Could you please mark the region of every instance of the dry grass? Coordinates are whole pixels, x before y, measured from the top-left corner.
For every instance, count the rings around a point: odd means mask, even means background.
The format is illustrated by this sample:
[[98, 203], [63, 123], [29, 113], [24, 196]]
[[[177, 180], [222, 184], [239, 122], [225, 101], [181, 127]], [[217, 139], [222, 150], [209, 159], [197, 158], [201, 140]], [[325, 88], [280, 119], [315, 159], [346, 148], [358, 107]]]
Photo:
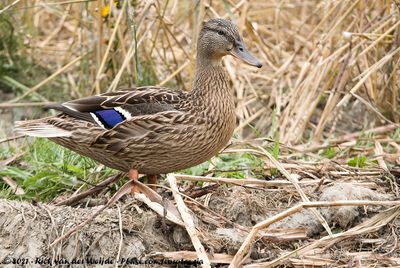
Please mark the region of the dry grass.
[[[264, 161], [263, 175], [275, 175], [277, 170], [291, 182], [279, 180], [273, 181], [250, 180], [235, 184], [257, 187], [289, 187], [289, 193], [307, 204], [308, 196], [314, 191], [303, 192], [302, 187], [319, 187], [340, 180], [374, 189], [391, 189], [394, 199], [399, 197], [400, 134], [399, 130], [400, 114], [399, 66], [400, 62], [400, 2], [396, 0], [343, 0], [339, 1], [295, 0], [278, 1], [252, 0], [191, 1], [163, 0], [133, 1], [93, 0], [42, 1], [8, 0], [0, 5], [0, 16], [8, 16], [24, 45], [16, 52], [49, 71], [49, 76], [34, 85], [16, 85], [23, 92], [10, 100], [0, 104], [1, 108], [41, 105], [58, 99], [51, 97], [46, 86], [56, 80], [62, 82], [63, 99], [76, 98], [137, 85], [157, 84], [190, 90], [194, 70], [196, 38], [202, 21], [215, 17], [226, 17], [235, 20], [249, 48], [265, 65], [260, 71], [226, 57], [223, 62], [231, 78], [236, 101], [238, 124], [236, 130], [238, 141], [224, 152], [249, 152], [258, 156]], [[268, 262], [269, 267], [284, 263], [298, 267], [318, 267], [335, 263], [335, 258], [321, 253], [346, 237], [354, 239], [361, 234], [375, 232], [398, 216], [400, 210], [392, 208], [345, 232], [340, 236], [325, 236], [294, 251], [285, 248], [280, 256]], [[265, 137], [272, 138], [280, 148], [280, 153], [274, 156], [255, 144], [266, 142]], [[233, 184], [233, 179], [203, 177], [205, 182]], [[370, 252], [361, 258], [372, 266], [376, 259], [373, 246]], [[233, 256], [221, 255], [222, 262], [230, 262]], [[247, 250], [233, 260], [238, 262], [247, 254]], [[325, 223], [324, 218], [315, 210], [315, 217]], [[265, 267], [266, 263], [248, 265], [248, 267]], [[393, 255], [388, 263], [400, 263]], [[385, 187], [376, 182], [382, 177], [385, 181]], [[202, 177], [188, 177], [192, 180], [202, 180]], [[344, 254], [350, 259], [354, 251]], [[368, 222], [377, 228], [368, 229]], [[177, 176], [178, 180], [184, 180], [185, 176]], [[290, 204], [290, 197], [282, 203]], [[256, 235], [252, 232], [251, 243]], [[312, 254], [311, 249], [320, 249]], [[0, 52], [7, 56], [9, 52]]]
[[[195, 42], [201, 21], [213, 17], [230, 17], [236, 21], [249, 47], [265, 64], [261, 72], [227, 57], [224, 62], [232, 79], [237, 101], [237, 114], [240, 121], [237, 131], [245, 137], [256, 135], [248, 127], [249, 123], [261, 133], [278, 130], [280, 139], [284, 143], [302, 143], [306, 141], [320, 142], [326, 138], [349, 129], [359, 130], [393, 122], [399, 123], [399, 94], [397, 81], [399, 12], [396, 1], [227, 1], [205, 1], [191, 2], [171, 0], [167, 1], [127, 1], [119, 3], [117, 8], [114, 1], [62, 1], [60, 5], [49, 1], [9, 1], [9, 9], [1, 12], [11, 15], [17, 23], [16, 30], [23, 32], [26, 46], [18, 52], [33, 58], [34, 62], [54, 71], [50, 77], [32, 88], [16, 100], [21, 101], [35, 91], [40, 93], [43, 85], [53, 79], [60, 79], [67, 84], [67, 92], [73, 98], [115, 89], [121, 86], [130, 86], [154, 83], [189, 89], [194, 70]], [[106, 3], [111, 6], [109, 16], [101, 16]], [[271, 129], [273, 112], [278, 123]]]

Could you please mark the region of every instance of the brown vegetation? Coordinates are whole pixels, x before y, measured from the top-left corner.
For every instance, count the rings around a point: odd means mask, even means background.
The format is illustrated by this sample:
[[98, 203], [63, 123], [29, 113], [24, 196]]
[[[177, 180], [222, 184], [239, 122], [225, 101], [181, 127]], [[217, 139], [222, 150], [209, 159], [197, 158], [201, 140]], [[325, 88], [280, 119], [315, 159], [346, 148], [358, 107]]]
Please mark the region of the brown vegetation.
[[[207, 259], [214, 263], [230, 263], [233, 268], [243, 261], [246, 267], [271, 267], [279, 265], [290, 265], [296, 267], [356, 267], [400, 265], [400, 250], [398, 239], [400, 231], [399, 214], [400, 150], [400, 92], [399, 88], [400, 40], [400, 2], [396, 0], [345, 0], [337, 1], [295, 0], [277, 1], [253, 0], [189, 1], [167, 0], [129, 1], [42, 1], [8, 0], [0, 5], [0, 15], [13, 23], [14, 33], [22, 40], [16, 52], [0, 50], [0, 55], [12, 61], [11, 53], [25, 58], [49, 72], [47, 76], [34, 84], [26, 86], [17, 83], [19, 77], [7, 77], [0, 72], [0, 78], [22, 92], [1, 104], [0, 108], [42, 105], [51, 101], [65, 100], [137, 85], [157, 84], [189, 90], [194, 69], [196, 38], [202, 21], [216, 16], [235, 19], [249, 49], [265, 64], [261, 71], [247, 66], [227, 56], [222, 60], [229, 74], [236, 99], [237, 137], [223, 153], [248, 152], [260, 158], [265, 163], [260, 173], [269, 180], [252, 179], [237, 180], [212, 176], [213, 170], [206, 176], [196, 177], [176, 174], [177, 181], [205, 181], [210, 184], [225, 184], [230, 186], [199, 190], [194, 183], [181, 183], [179, 190], [190, 195], [196, 189], [195, 199], [184, 198], [184, 204], [179, 199], [179, 192], [173, 191], [181, 216], [185, 215], [184, 227], [191, 233], [191, 241], [181, 227], [170, 224], [172, 238], [159, 230], [166, 227], [162, 217], [156, 218], [150, 209], [134, 201], [125, 203], [122, 215], [108, 210], [92, 223], [96, 226], [99, 236], [86, 227], [64, 243], [64, 249], [77, 255], [106, 256], [97, 252], [89, 253], [102, 239], [108, 227], [113, 241], [121, 234], [121, 239], [109, 253], [124, 256], [130, 243], [139, 244], [137, 254], [174, 259], [178, 256]], [[8, 203], [1, 206], [0, 215], [10, 214], [35, 221], [42, 217], [42, 222], [31, 226], [3, 220], [5, 242], [13, 240], [12, 228], [23, 231], [38, 225], [42, 236], [51, 227], [50, 239], [41, 240], [39, 254], [52, 254], [47, 246], [68, 229], [89, 217], [90, 208], [66, 208], [72, 220], [53, 216], [61, 208], [46, 206], [34, 209], [40, 211], [37, 218], [29, 205]], [[153, 222], [142, 222], [139, 217], [127, 215], [136, 211]], [[63, 245], [58, 245], [54, 256], [69, 257], [62, 253]], [[273, 156], [266, 148], [271, 143], [278, 149]], [[191, 213], [182, 212], [184, 206], [190, 207]], [[169, 176], [168, 188], [174, 185]], [[141, 243], [149, 237], [151, 241], [146, 244]], [[128, 236], [133, 242], [123, 242]], [[393, 206], [387, 210], [380, 205]], [[320, 208], [333, 205], [339, 208]], [[204, 247], [209, 256], [203, 254]]]

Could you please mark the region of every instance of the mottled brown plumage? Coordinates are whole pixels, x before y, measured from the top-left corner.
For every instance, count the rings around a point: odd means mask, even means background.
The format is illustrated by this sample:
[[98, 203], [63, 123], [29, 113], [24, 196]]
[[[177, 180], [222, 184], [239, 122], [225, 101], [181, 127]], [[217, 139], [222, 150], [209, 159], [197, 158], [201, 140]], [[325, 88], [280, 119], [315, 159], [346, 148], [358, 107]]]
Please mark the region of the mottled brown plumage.
[[[199, 36], [196, 71], [192, 91], [188, 92], [158, 87], [142, 87], [114, 92], [67, 102], [47, 107], [61, 111], [59, 115], [26, 122], [20, 122], [17, 127], [18, 131], [33, 136], [43, 136], [74, 151], [92, 158], [109, 167], [123, 171], [134, 169], [144, 174], [156, 174], [173, 172], [199, 164], [209, 159], [220, 151], [228, 142], [235, 127], [234, 100], [230, 90], [228, 78], [220, 62], [223, 56], [230, 54], [254, 66], [261, 67], [261, 65], [246, 49], [235, 25], [229, 21], [221, 19], [214, 19], [204, 24]], [[109, 111], [125, 120], [107, 129], [106, 125], [108, 118], [100, 116], [99, 111]]]

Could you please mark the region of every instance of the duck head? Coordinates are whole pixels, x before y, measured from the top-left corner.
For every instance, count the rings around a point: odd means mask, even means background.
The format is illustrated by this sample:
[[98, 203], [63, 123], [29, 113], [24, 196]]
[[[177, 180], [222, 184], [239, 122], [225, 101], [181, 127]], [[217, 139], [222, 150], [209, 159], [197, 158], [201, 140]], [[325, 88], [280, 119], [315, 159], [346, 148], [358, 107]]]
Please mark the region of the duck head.
[[262, 64], [248, 51], [239, 33], [236, 25], [229, 20], [221, 19], [212, 19], [205, 23], [204, 23], [201, 31], [199, 35], [197, 50], [198, 50], [198, 60], [206, 59], [212, 64], [220, 62], [221, 58], [227, 55], [231, 55], [241, 60], [249, 65], [261, 68]]

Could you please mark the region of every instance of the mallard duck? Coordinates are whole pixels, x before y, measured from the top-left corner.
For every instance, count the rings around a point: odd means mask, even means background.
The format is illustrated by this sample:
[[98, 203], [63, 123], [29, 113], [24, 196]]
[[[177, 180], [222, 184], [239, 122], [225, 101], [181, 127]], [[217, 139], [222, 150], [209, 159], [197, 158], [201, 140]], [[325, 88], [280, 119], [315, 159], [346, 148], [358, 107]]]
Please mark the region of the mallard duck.
[[18, 132], [31, 136], [45, 137], [78, 153], [94, 159], [108, 167], [129, 173], [130, 179], [137, 180], [138, 173], [147, 175], [150, 183], [155, 183], [157, 175], [173, 172], [194, 166], [208, 160], [215, 155], [228, 143], [235, 128], [235, 105], [228, 78], [221, 63], [222, 56], [231, 55], [250, 65], [261, 68], [262, 64], [253, 56], [247, 50], [237, 28], [231, 21], [223, 19], [212, 19], [204, 23], [198, 39], [196, 69], [191, 92], [186, 92], [162, 87], [148, 86], [129, 89], [92, 96], [48, 106], [47, 108], [61, 111], [58, 115], [30, 121], [17, 122], [16, 128]]

